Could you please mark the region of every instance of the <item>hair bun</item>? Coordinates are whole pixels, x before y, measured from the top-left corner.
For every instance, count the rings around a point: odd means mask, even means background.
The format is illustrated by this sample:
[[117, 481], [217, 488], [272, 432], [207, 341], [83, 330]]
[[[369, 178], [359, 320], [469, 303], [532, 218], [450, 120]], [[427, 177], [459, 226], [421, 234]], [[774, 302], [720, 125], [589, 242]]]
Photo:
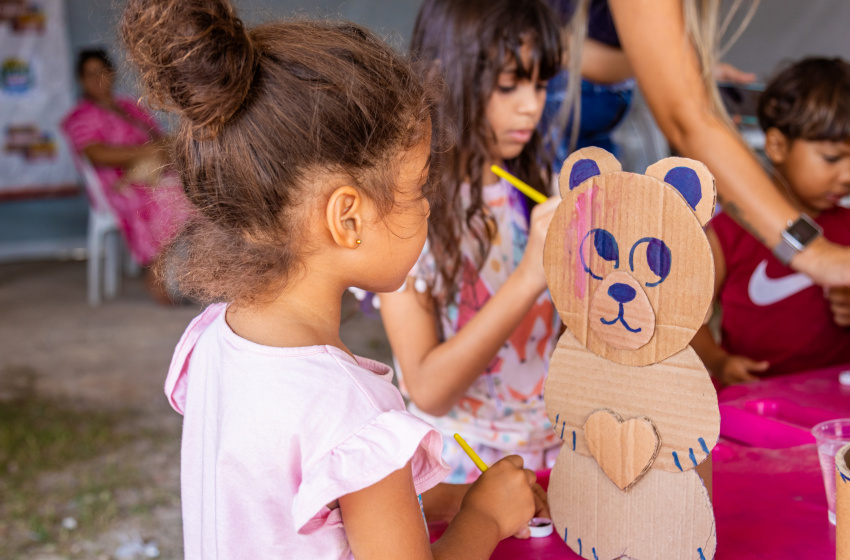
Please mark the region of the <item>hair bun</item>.
[[254, 77], [258, 56], [248, 32], [227, 0], [130, 0], [125, 9], [120, 26], [121, 38], [128, 52], [128, 60], [139, 68], [142, 81], [154, 105], [179, 113], [190, 122], [194, 135], [215, 136], [223, 125], [237, 112], [246, 100]]

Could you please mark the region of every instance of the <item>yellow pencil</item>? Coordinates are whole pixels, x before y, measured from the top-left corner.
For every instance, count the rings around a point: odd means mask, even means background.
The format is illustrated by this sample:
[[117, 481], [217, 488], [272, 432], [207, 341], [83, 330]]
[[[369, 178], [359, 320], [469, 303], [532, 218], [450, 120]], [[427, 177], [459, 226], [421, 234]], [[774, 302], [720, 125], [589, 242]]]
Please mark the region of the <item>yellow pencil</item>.
[[462, 448], [482, 472], [486, 471], [488, 468], [487, 466], [477, 454], [465, 441], [459, 434], [455, 433], [454, 437], [459, 444]]
[[496, 165], [492, 165], [490, 170], [498, 176], [506, 180], [521, 192], [537, 203], [543, 203], [548, 199], [546, 196], [506, 171]]

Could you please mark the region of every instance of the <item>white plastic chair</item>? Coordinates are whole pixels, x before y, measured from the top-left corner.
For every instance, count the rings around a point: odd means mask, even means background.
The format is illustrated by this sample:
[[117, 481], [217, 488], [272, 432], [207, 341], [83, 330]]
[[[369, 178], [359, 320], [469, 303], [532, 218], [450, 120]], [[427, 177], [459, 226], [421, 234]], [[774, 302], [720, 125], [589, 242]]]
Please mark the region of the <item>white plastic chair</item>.
[[[116, 297], [120, 284], [124, 246], [116, 218], [105, 196], [102, 183], [93, 166], [83, 154], [74, 156], [75, 163], [82, 176], [89, 199], [89, 214], [87, 240], [88, 259], [87, 266], [87, 291], [89, 305], [98, 306], [101, 302], [101, 277], [103, 277], [103, 295], [107, 300]], [[128, 274], [137, 275], [140, 269], [128, 252], [125, 266]]]

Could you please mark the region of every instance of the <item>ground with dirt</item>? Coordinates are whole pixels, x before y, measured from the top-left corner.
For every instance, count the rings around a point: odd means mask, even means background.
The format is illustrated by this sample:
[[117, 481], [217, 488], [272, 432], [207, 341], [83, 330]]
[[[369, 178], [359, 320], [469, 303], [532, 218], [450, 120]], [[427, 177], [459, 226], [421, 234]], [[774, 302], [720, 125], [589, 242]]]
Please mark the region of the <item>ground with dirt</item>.
[[[41, 560], [78, 559], [128, 560], [157, 557], [167, 559], [183, 558], [179, 487], [179, 448], [181, 417], [170, 408], [161, 390], [173, 348], [187, 324], [200, 310], [199, 306], [163, 307], [150, 301], [139, 278], [125, 278], [119, 297], [93, 309], [85, 303], [85, 262], [53, 262], [0, 265], [0, 558]], [[360, 313], [358, 303], [348, 296], [344, 299], [343, 339], [356, 354], [387, 362], [391, 355], [379, 319]]]

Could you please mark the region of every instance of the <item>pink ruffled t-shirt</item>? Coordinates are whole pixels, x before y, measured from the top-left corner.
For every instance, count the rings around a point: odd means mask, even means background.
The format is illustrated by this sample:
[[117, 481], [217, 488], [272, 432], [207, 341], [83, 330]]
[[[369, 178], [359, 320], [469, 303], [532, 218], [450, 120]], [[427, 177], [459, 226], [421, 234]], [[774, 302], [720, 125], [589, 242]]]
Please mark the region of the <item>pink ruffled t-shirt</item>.
[[239, 337], [226, 325], [224, 304], [214, 304], [193, 320], [177, 345], [164, 390], [173, 407], [184, 415], [181, 474], [185, 558], [206, 560], [242, 558], [341, 559], [352, 558], [339, 510], [327, 507], [342, 496], [372, 485], [411, 461], [415, 487], [418, 494], [436, 485], [449, 471], [440, 457], [442, 445], [440, 433], [405, 410], [403, 399], [391, 382], [391, 368], [364, 358], [354, 359], [339, 348], [328, 346], [285, 348], [263, 346]]

